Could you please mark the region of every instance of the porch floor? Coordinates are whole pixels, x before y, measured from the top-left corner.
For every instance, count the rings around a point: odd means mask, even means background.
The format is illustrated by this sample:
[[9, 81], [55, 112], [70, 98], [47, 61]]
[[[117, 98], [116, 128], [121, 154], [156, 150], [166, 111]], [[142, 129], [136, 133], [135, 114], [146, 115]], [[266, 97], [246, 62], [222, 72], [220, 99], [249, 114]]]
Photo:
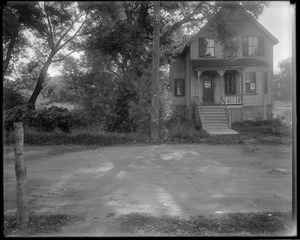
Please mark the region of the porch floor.
[[218, 135], [233, 134], [237, 134], [239, 133], [234, 130], [229, 128], [204, 128], [205, 131], [210, 135]]

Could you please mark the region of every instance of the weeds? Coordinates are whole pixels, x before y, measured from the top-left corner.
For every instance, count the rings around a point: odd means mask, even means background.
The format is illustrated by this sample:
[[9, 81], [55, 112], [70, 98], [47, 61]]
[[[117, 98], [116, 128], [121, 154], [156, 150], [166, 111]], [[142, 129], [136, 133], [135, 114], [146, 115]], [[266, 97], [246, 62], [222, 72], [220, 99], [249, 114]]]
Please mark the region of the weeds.
[[[232, 124], [232, 128], [240, 134], [233, 135], [220, 135], [210, 136], [202, 129], [198, 129], [193, 121], [182, 118], [172, 118], [166, 122], [160, 127], [163, 129], [168, 129], [167, 137], [161, 136], [160, 141], [152, 141], [148, 130], [127, 133], [105, 132], [101, 125], [94, 124], [89, 126], [73, 129], [68, 134], [57, 128], [51, 132], [39, 131], [33, 128], [25, 127], [25, 134], [24, 143], [30, 145], [91, 145], [104, 146], [124, 144], [143, 143], [143, 144], [154, 143], [158, 144], [163, 143], [203, 143], [216, 145], [217, 144], [243, 144], [254, 140], [256, 144], [263, 144], [272, 145], [285, 144], [289, 145], [291, 142], [291, 127], [280, 118], [264, 121], [245, 121]], [[13, 132], [6, 132], [5, 144], [14, 144]]]
[[223, 214], [219, 216], [214, 215], [191, 217], [188, 219], [182, 219], [175, 217], [170, 217], [166, 216], [162, 217], [155, 217], [148, 215], [136, 213], [119, 216], [120, 223], [119, 228], [121, 232], [129, 232], [133, 234], [141, 230], [145, 232], [153, 232], [165, 235], [178, 235], [197, 236], [223, 234], [221, 235], [232, 234], [240, 235], [247, 234], [261, 235], [268, 234], [288, 234], [292, 228], [292, 217], [290, 212], [277, 212], [247, 213], [240, 212], [234, 213]]
[[261, 135], [275, 136], [278, 137], [286, 137], [291, 136], [291, 128], [280, 119], [279, 118], [275, 118], [275, 119], [259, 121], [248, 121], [240, 122], [232, 124], [232, 128], [237, 131], [240, 132], [245, 133], [243, 132], [252, 133], [257, 133]]

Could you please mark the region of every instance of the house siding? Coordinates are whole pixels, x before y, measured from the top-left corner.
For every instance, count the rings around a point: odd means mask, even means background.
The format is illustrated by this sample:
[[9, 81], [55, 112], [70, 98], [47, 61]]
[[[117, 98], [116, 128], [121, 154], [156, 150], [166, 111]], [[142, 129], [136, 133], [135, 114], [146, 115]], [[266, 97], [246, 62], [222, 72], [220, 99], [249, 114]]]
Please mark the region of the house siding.
[[[178, 97], [174, 96], [174, 105], [186, 106], [181, 112], [187, 111], [189, 118], [195, 113], [192, 110], [195, 103], [194, 99], [195, 95], [196, 87], [199, 87], [198, 95], [201, 103], [203, 100], [203, 79], [201, 75], [200, 80], [200, 85], [197, 84], [197, 74], [196, 69], [198, 68], [204, 71], [215, 71], [214, 78], [214, 104], [221, 104], [220, 96], [225, 95], [224, 79], [221, 83], [221, 78], [219, 74], [216, 70], [239, 70], [242, 79], [238, 79], [236, 88], [237, 90], [236, 96], [243, 94], [242, 104], [235, 107], [229, 105], [233, 122], [251, 118], [260, 119], [265, 116], [265, 109], [267, 109], [267, 117], [272, 116], [273, 92], [273, 46], [277, 40], [269, 34], [265, 33], [258, 25], [251, 21], [256, 21], [244, 16], [242, 12], [237, 11], [233, 16], [232, 23], [238, 30], [237, 39], [239, 43], [239, 47], [235, 61], [240, 64], [232, 67], [226, 67], [226, 64], [222, 65], [221, 63], [224, 59], [223, 54], [223, 49], [220, 42], [216, 40], [210, 27], [210, 23], [206, 24], [199, 33], [194, 36], [185, 50], [185, 54], [181, 59], [177, 59], [173, 64], [172, 79], [181, 78], [185, 78], [185, 97]], [[261, 56], [243, 56], [242, 41], [244, 37], [261, 37], [264, 36], [264, 54]], [[199, 57], [199, 37], [215, 39], [215, 57]], [[256, 90], [255, 94], [246, 94], [245, 77], [247, 72], [255, 72], [256, 80]], [[267, 72], [267, 93], [264, 93], [264, 73]]]

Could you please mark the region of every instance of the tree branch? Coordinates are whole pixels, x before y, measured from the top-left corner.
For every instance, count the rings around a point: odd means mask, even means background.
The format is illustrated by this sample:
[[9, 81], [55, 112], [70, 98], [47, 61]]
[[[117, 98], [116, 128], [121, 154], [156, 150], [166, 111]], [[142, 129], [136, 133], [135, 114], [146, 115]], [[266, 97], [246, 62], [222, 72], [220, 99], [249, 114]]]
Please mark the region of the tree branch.
[[84, 21], [83, 21], [81, 25], [77, 30], [72, 37], [67, 40], [59, 47], [57, 45], [57, 49], [56, 52], [58, 52], [60, 50], [66, 45], [70, 42], [75, 38], [79, 36], [78, 34], [77, 36], [78, 33], [82, 28], [86, 22], [87, 18], [87, 14], [88, 15], [87, 13]]
[[49, 32], [47, 27], [47, 32], [49, 33], [50, 41], [50, 43], [49, 43], [52, 50], [54, 49], [54, 37], [52, 28], [49, 16], [47, 11], [45, 7], [45, 4], [44, 6], [44, 10], [46, 14], [48, 24], [49, 28]]
[[78, 15], [72, 22], [70, 26], [62, 35], [59, 39], [55, 46], [55, 48], [56, 50], [63, 39], [71, 30], [76, 22], [76, 21], [83, 15], [79, 14]]
[[201, 1], [195, 8], [192, 13], [191, 13], [184, 18], [178, 22], [177, 22], [167, 31], [164, 34], [161, 38], [161, 42], [164, 42], [165, 39], [173, 33], [173, 32], [184, 24], [190, 22], [193, 16], [194, 17], [196, 15], [201, 8], [203, 4]]
[[70, 52], [64, 56], [58, 59], [54, 59], [51, 61], [52, 63], [61, 61], [66, 59], [67, 57], [76, 52], [84, 51], [84, 49], [80, 49], [82, 50], [75, 50]]

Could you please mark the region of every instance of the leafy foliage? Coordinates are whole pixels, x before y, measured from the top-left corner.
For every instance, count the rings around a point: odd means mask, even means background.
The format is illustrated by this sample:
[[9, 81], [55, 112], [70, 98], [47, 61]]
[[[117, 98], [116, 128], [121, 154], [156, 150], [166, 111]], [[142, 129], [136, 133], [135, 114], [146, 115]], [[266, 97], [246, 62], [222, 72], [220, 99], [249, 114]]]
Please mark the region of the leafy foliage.
[[23, 105], [26, 103], [26, 99], [24, 95], [17, 90], [12, 86], [11, 85], [9, 86], [3, 86], [3, 109], [6, 110], [10, 109], [17, 106]]

